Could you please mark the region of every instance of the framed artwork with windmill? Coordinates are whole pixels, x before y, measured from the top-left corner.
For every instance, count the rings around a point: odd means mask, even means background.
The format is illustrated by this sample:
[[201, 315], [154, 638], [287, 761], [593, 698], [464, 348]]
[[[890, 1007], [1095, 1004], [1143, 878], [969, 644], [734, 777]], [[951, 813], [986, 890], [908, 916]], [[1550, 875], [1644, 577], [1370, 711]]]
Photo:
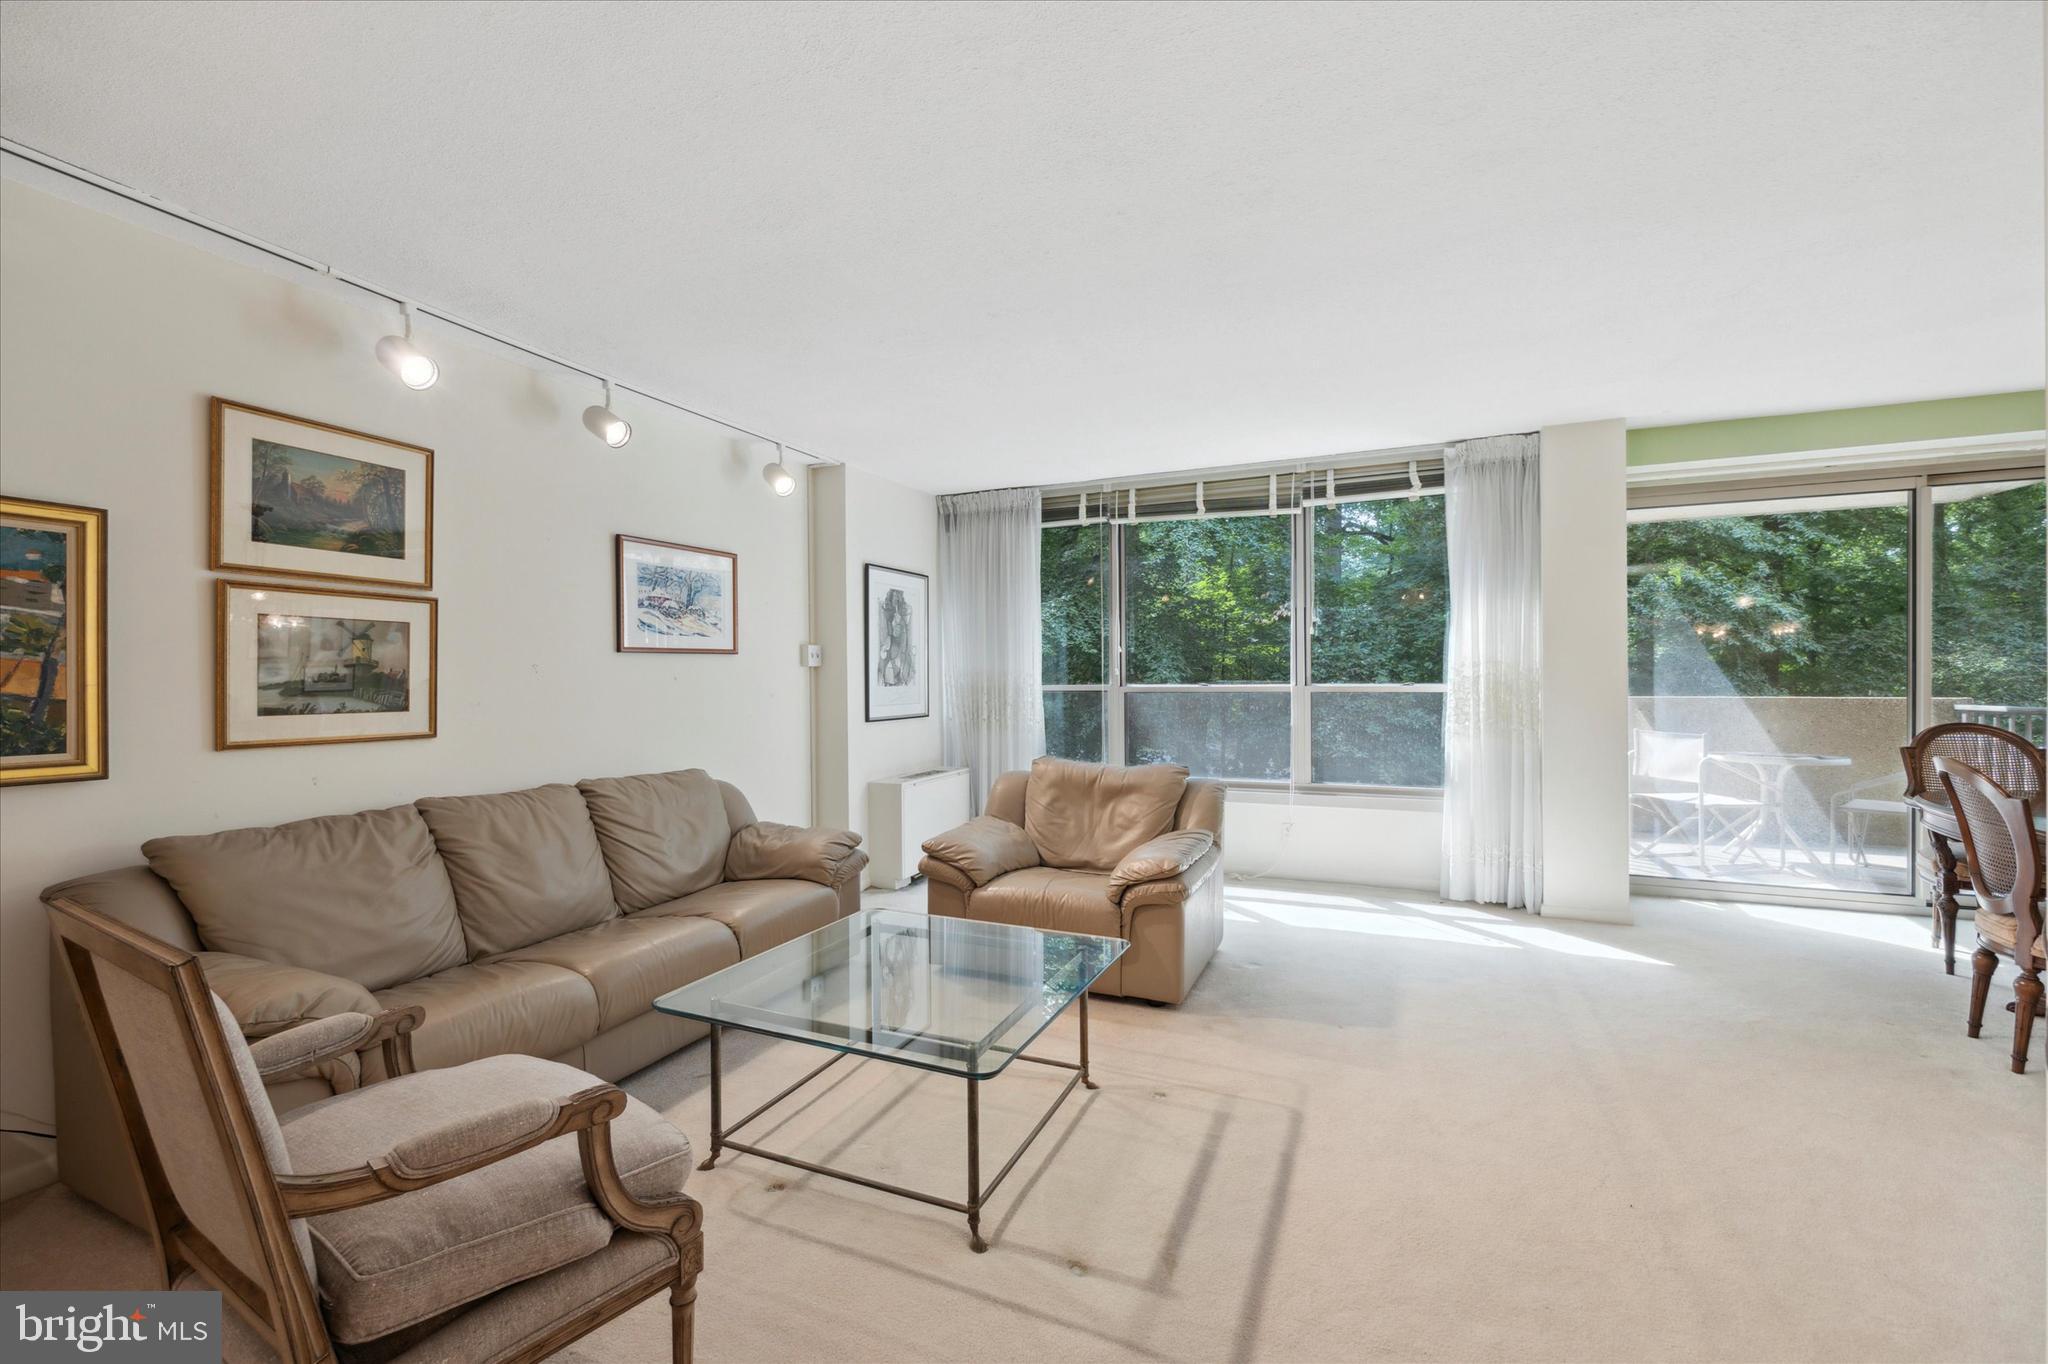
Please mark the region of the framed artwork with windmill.
[[212, 401], [211, 567], [424, 590], [432, 586], [433, 451], [427, 448], [215, 397]]

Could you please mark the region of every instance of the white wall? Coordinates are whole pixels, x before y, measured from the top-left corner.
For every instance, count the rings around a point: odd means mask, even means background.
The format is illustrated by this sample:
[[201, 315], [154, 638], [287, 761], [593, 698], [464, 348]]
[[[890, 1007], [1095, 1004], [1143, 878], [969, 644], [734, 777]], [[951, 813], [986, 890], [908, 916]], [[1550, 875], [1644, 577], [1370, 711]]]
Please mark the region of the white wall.
[[[764, 817], [805, 823], [811, 805], [807, 687], [797, 645], [805, 638], [804, 497], [774, 498], [725, 432], [667, 409], [620, 399], [636, 433], [626, 450], [608, 452], [579, 425], [595, 385], [422, 322], [419, 341], [442, 363], [443, 382], [424, 394], [404, 390], [372, 358], [375, 339], [393, 328], [395, 311], [287, 266], [247, 263], [9, 181], [0, 185], [0, 489], [13, 495], [99, 506], [109, 510], [110, 779], [0, 792], [0, 1100], [9, 1126], [46, 1124], [53, 1112], [46, 1015], [47, 931], [37, 891], [63, 877], [138, 861], [141, 840], [586, 776], [701, 766], [741, 786]], [[217, 394], [435, 448], [435, 594], [440, 604], [438, 739], [214, 753], [212, 746], [213, 612], [207, 557], [208, 396]], [[611, 536], [618, 531], [732, 550], [740, 555], [737, 656], [671, 657], [614, 653]], [[0, 1195], [46, 1179], [50, 1143], [8, 1136], [0, 1156]], [[915, 568], [930, 561], [929, 516], [916, 522]], [[905, 559], [876, 543], [876, 558]]]
[[1541, 431], [1541, 546], [1543, 589], [1543, 686], [1542, 797], [1545, 916], [1630, 922], [1627, 840], [1626, 501], [1626, 427], [1620, 419], [1547, 427]]
[[814, 571], [825, 662], [819, 676], [818, 757], [819, 822], [868, 834], [867, 785], [871, 780], [938, 766], [941, 753], [937, 687], [934, 681], [932, 714], [924, 718], [867, 722], [864, 686], [864, 566], [870, 562], [932, 576], [931, 617], [936, 651], [937, 603], [943, 585], [938, 582], [936, 497], [842, 465], [815, 469], [812, 478], [816, 507]]
[[1224, 867], [1233, 875], [1342, 882], [1371, 886], [1415, 889], [1434, 894], [1437, 889], [1442, 822], [1439, 800], [1378, 800], [1364, 805], [1304, 795], [1292, 802], [1232, 792], [1226, 807]]

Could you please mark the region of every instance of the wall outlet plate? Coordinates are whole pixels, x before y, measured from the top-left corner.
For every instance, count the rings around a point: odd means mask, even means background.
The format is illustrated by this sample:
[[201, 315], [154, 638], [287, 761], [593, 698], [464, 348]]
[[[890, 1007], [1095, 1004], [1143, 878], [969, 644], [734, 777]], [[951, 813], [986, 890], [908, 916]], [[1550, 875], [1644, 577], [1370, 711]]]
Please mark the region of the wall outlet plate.
[[806, 643], [800, 646], [801, 661], [803, 666], [811, 668], [821, 667], [823, 660], [823, 652], [821, 644]]

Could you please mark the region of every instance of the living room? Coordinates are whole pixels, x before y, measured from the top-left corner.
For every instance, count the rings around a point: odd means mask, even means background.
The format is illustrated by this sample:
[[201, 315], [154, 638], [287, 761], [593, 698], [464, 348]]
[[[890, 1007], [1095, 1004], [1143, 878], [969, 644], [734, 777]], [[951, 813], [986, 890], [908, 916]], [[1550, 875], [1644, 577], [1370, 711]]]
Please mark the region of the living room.
[[895, 4], [0, 4], [0, 1329], [4, 1356], [309, 1360], [2034, 1360], [2048, 1352], [2041, 843], [2048, 681], [2043, 6], [2036, 3]]

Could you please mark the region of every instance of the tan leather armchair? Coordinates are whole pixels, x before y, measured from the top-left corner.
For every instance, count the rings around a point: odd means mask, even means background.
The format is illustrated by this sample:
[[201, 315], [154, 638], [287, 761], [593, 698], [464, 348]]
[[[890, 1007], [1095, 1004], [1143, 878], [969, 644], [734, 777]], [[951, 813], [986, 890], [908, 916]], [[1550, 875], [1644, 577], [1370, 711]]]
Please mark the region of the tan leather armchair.
[[[414, 1073], [410, 1040], [422, 1017], [418, 1008], [337, 1014], [249, 1043], [224, 1002], [209, 991], [197, 957], [82, 906], [54, 905], [50, 911], [59, 957], [85, 1020], [144, 1189], [160, 1286], [219, 1290], [231, 1355], [316, 1364], [337, 1359], [537, 1361], [659, 1291], [670, 1293], [673, 1359], [690, 1359], [697, 1277], [702, 1265], [702, 1207], [681, 1190], [692, 1164], [688, 1140], [656, 1113], [591, 1075], [538, 1057], [499, 1055], [438, 1071]], [[390, 1077], [278, 1115], [265, 1084], [339, 1064], [374, 1049]]]
[[1040, 757], [1028, 772], [1006, 772], [994, 782], [983, 815], [924, 843], [920, 869], [927, 878], [928, 910], [933, 914], [1127, 939], [1131, 949], [1098, 981], [1092, 993], [1140, 998], [1175, 1005], [1186, 997], [1221, 942], [1223, 916], [1221, 864], [1224, 803], [1223, 783], [1189, 778], [1187, 768], [1171, 765], [1116, 767]]

